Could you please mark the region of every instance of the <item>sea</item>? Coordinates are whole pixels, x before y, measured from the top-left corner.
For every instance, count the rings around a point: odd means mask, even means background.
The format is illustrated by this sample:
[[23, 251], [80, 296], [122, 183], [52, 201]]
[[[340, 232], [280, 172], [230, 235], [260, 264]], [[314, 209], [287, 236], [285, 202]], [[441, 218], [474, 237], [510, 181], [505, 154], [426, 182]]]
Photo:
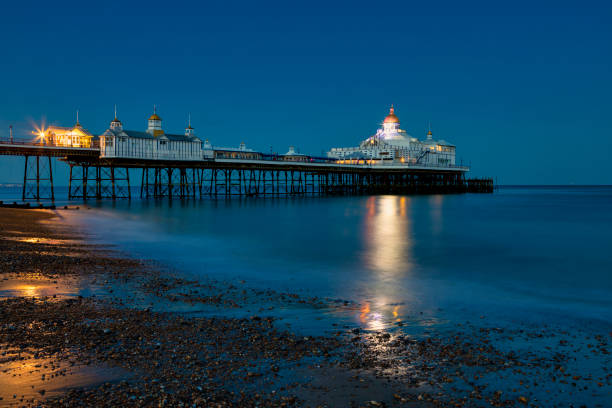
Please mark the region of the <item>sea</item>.
[[[181, 200], [133, 200], [70, 202], [59, 200], [56, 205], [80, 206], [80, 212], [61, 212], [65, 220], [86, 228], [93, 241], [108, 244], [131, 256], [158, 262], [189, 278], [207, 277], [230, 282], [247, 281], [251, 286], [310, 296], [347, 300], [368, 308], [369, 312], [342, 317], [347, 321], [372, 329], [384, 329], [400, 319], [411, 319], [424, 327], [484, 318], [493, 323], [584, 324], [612, 328], [612, 186], [502, 186], [492, 194], [463, 194], [451, 195], [248, 198]], [[0, 197], [6, 202], [16, 201], [20, 191], [15, 187], [2, 187]], [[60, 187], [56, 193], [58, 197], [66, 196]]]

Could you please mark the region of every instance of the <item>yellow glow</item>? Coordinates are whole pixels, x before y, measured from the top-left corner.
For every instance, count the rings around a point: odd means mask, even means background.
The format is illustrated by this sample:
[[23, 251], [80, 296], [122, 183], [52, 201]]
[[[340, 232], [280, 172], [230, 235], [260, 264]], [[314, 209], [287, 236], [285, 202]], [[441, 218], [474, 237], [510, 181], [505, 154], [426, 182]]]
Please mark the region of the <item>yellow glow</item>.
[[373, 201], [376, 210], [375, 215], [368, 220], [369, 230], [367, 234], [368, 240], [368, 246], [367, 261], [373, 269], [382, 275], [388, 275], [395, 276], [410, 268], [411, 264], [406, 264], [406, 255], [410, 254], [411, 239], [410, 234], [410, 221], [407, 215], [410, 202], [410, 197], [383, 196]]
[[401, 308], [398, 304], [413, 296], [397, 283], [409, 276], [413, 267], [412, 254], [412, 240], [410, 207], [411, 203], [411, 197], [383, 196], [369, 198], [366, 202], [366, 219], [364, 235], [366, 242], [364, 261], [371, 271], [374, 281], [367, 299], [360, 311], [360, 322], [370, 330], [379, 330], [387, 328], [393, 322], [401, 321]]
[[398, 311], [400, 307], [401, 306], [395, 306], [392, 313], [394, 318], [397, 318], [399, 316]]
[[361, 308], [360, 313], [361, 311], [360, 318], [361, 322], [364, 323], [367, 321], [367, 317], [370, 312], [370, 306], [369, 302], [366, 302], [364, 306]]
[[52, 126], [44, 130], [39, 130], [41, 137], [50, 143], [56, 146], [71, 147], [91, 147], [91, 143], [93, 136], [80, 127], [66, 128]]
[[37, 290], [37, 286], [31, 285], [23, 285], [19, 287], [18, 286], [18, 291], [22, 292], [23, 296], [32, 297], [37, 296], [38, 294]]

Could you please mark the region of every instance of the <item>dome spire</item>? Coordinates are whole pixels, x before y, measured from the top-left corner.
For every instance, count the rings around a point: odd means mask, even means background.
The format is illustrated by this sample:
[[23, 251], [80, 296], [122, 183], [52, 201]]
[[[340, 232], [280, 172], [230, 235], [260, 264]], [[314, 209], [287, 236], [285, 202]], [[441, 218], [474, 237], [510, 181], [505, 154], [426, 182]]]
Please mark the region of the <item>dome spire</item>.
[[122, 125], [117, 116], [117, 106], [115, 103], [114, 108], [114, 119], [112, 120], [110, 125], [111, 129], [116, 130], [122, 130]]
[[188, 126], [185, 130], [185, 135], [189, 137], [195, 137], [193, 128], [191, 125], [191, 115], [189, 112], [188, 117]]
[[153, 114], [149, 117], [149, 121], [155, 120], [157, 121], [161, 121], [161, 118], [157, 115], [156, 110], [156, 106], [154, 103], [154, 110]]
[[115, 103], [114, 108], [114, 119], [111, 121], [114, 123], [119, 122], [120, 124], [120, 122], [117, 115], [117, 106]]
[[394, 123], [399, 124], [399, 118], [395, 115], [394, 110], [394, 105], [392, 104], [390, 108], [389, 113], [385, 118], [383, 123], [386, 124], [390, 123]]
[[428, 125], [427, 140], [432, 140], [432, 136], [433, 134], [431, 128], [431, 123], [429, 120]]

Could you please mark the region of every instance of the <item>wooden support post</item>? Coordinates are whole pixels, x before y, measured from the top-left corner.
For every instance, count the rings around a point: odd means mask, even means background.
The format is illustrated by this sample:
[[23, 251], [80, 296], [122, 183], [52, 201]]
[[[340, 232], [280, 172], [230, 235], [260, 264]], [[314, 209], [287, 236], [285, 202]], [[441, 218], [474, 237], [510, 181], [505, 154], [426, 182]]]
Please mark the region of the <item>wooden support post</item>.
[[129, 174], [129, 168], [126, 167], [125, 169], [126, 175], [128, 198], [127, 196], [128, 200], [131, 200], [131, 190]]
[[167, 194], [170, 199], [172, 199], [173, 195], [173, 187], [174, 187], [172, 178], [173, 172], [174, 169], [173, 169], [169, 167], [169, 168], [166, 169], [167, 185]]
[[71, 164], [69, 164], [70, 169], [69, 170], [69, 181], [68, 200], [71, 200], [72, 198], [72, 185], [73, 169], [73, 165]]
[[217, 195], [217, 175], [218, 169], [214, 168], [216, 169], [213, 169], [213, 173], [211, 176], [211, 195], [213, 190], [213, 186], [214, 188], [214, 192], [215, 198]]
[[[143, 198], [143, 194], [145, 186], [145, 174], [148, 176], [147, 167], [143, 167], [142, 172], [141, 179], [140, 198]], [[147, 187], [148, 187], [148, 183], [147, 182]], [[146, 178], [148, 179], [148, 177]], [[148, 188], [147, 189], [148, 192]]]
[[51, 199], [53, 203], [54, 201], [54, 189], [53, 180], [52, 165], [52, 161], [50, 156], [48, 156], [49, 176], [50, 187], [51, 193]]
[[231, 194], [231, 169], [226, 169], [225, 172], [225, 192], [226, 196], [230, 196]]
[[39, 200], [40, 196], [40, 175], [39, 160], [39, 156], [36, 156], [36, 199]]
[[87, 199], [87, 188], [88, 166], [84, 164], [81, 165], [82, 173], [82, 190], [83, 200], [86, 201]]
[[111, 196], [114, 201], [116, 198], [115, 178], [115, 170], [114, 166], [112, 166], [110, 167], [111, 179], [111, 189], [112, 187]]
[[283, 172], [285, 173], [285, 194], [288, 194], [288, 173], [287, 171]]
[[28, 167], [28, 163], [29, 155], [28, 157], [26, 154], [25, 159], [24, 175], [23, 182], [22, 197], [22, 201], [25, 201], [26, 197], [26, 191], [27, 177]]

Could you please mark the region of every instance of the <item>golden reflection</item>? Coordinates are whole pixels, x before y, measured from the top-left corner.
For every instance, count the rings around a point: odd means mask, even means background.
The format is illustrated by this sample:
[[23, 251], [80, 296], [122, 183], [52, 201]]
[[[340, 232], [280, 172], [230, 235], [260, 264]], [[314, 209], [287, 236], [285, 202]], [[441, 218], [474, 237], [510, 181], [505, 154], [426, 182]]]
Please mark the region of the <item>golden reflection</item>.
[[368, 315], [370, 312], [370, 306], [369, 302], [365, 302], [364, 306], [361, 308], [360, 313], [361, 311], [360, 319], [362, 323], [365, 323], [367, 320]]
[[68, 296], [73, 296], [79, 293], [79, 288], [78, 279], [62, 278], [54, 279], [44, 278], [16, 278], [6, 277], [0, 281], [0, 299], [11, 297], [33, 297], [35, 298], [55, 296], [58, 300]]
[[400, 203], [399, 208], [400, 214], [399, 214], [402, 218], [406, 216], [406, 197], [401, 197], [400, 199]]
[[393, 309], [393, 317], [396, 318], [399, 316], [398, 311], [400, 307], [401, 306], [395, 306]]
[[381, 197], [370, 197], [367, 204], [369, 208], [366, 220], [366, 263], [374, 270], [381, 274], [397, 277], [412, 268], [410, 224], [408, 213], [410, 204], [410, 197], [383, 196]]
[[126, 377], [126, 373], [120, 369], [110, 369], [104, 366], [94, 366], [75, 364], [68, 359], [46, 358], [35, 357], [38, 350], [32, 349], [4, 349], [3, 357], [0, 361], [0, 406], [43, 406], [41, 402], [47, 398], [62, 394], [67, 388], [88, 387], [104, 381], [115, 380]]
[[411, 197], [379, 196], [369, 198], [366, 203], [366, 214], [364, 238], [366, 247], [363, 258], [366, 265], [372, 272], [375, 283], [368, 288], [366, 300], [360, 311], [360, 322], [368, 330], [380, 330], [384, 329], [394, 322], [402, 322], [402, 312], [400, 304], [412, 298], [412, 294], [405, 289], [406, 285], [405, 281], [410, 275], [413, 268], [411, 214]]
[[82, 242], [74, 239], [62, 239], [39, 237], [26, 237], [8, 236], [6, 237], [2, 237], [2, 239], [26, 243], [42, 244], [55, 245], [61, 245], [78, 244]]
[[27, 285], [16, 285], [15, 290], [20, 292], [24, 295], [22, 296], [32, 297], [37, 296], [39, 292], [37, 291], [38, 287], [34, 285], [29, 285], [25, 284]]

